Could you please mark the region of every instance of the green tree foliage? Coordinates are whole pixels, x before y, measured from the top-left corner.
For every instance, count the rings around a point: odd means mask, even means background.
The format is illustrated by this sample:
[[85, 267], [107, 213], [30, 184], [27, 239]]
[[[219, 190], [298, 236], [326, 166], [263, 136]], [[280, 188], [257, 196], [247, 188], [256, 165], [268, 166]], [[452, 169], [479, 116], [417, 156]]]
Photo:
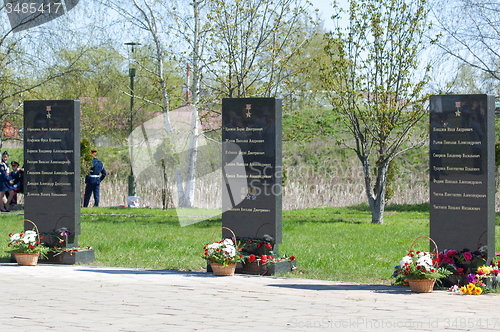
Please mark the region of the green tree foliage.
[[[351, 0], [348, 14], [349, 24], [345, 30], [339, 27], [334, 31], [326, 35], [328, 44], [325, 49], [329, 57], [329, 64], [323, 67], [322, 74], [325, 89], [331, 92], [330, 96], [334, 111], [338, 112], [340, 121], [352, 136], [354, 143], [344, 142], [345, 146], [354, 150], [363, 167], [365, 187], [373, 223], [382, 224], [386, 190], [387, 172], [391, 160], [397, 155], [403, 152], [402, 148], [414, 126], [426, 114], [422, 106], [423, 101], [422, 90], [427, 80], [425, 76], [416, 77], [415, 73], [418, 66], [418, 55], [424, 44], [424, 33], [428, 31], [426, 1], [384, 0]], [[374, 178], [371, 164], [374, 160], [378, 169]], [[340, 20], [341, 12], [335, 3], [338, 12], [337, 20]], [[370, 158], [373, 151], [376, 158]]]
[[92, 150], [90, 142], [86, 137], [82, 137], [84, 138], [80, 141], [80, 146], [81, 176], [85, 177], [92, 166], [92, 162], [93, 158], [91, 151]]
[[311, 23], [311, 19], [306, 8], [310, 5], [307, 1], [299, 0], [231, 0], [227, 1], [219, 0], [214, 0], [207, 3], [207, 18], [205, 29], [211, 31], [208, 35], [207, 51], [208, 57], [203, 59], [206, 70], [204, 77], [205, 84], [213, 91], [212, 96], [216, 101], [223, 97], [236, 98], [256, 96], [263, 97], [277, 96], [282, 91], [284, 82], [296, 73], [290, 59], [298, 56], [308, 41], [309, 37], [303, 27]]

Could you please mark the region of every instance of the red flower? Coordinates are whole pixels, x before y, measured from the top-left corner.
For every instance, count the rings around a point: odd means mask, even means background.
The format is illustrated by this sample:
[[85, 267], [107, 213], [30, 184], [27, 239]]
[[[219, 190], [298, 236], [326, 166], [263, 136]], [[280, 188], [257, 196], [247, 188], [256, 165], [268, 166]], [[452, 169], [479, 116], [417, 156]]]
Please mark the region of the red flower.
[[417, 270], [420, 270], [421, 268], [421, 266], [417, 266]]
[[43, 235], [42, 237], [41, 235], [41, 239], [44, 239]]
[[239, 255], [241, 259], [243, 257], [241, 253], [240, 255]]
[[215, 250], [218, 252], [221, 250], [218, 248]]
[[265, 255], [261, 255], [261, 263], [266, 263], [267, 260]]
[[264, 241], [262, 241], [258, 244], [258, 248], [260, 248], [264, 243], [265, 245]]
[[30, 244], [29, 247], [30, 249], [34, 249], [35, 247], [34, 246]]
[[272, 247], [272, 245], [268, 243], [267, 245], [266, 243], [266, 248], [269, 249], [273, 248]]
[[408, 272], [403, 273], [406, 275], [408, 275]]
[[205, 252], [205, 255], [208, 255], [208, 252]]
[[233, 260], [235, 258], [231, 257], [230, 256], [230, 260]]
[[426, 273], [427, 271], [425, 269], [421, 272]]
[[271, 255], [267, 255], [267, 259], [273, 259], [273, 256]]
[[228, 255], [228, 252], [225, 252], [225, 255]]
[[252, 240], [250, 239], [246, 242], [250, 244], [252, 243]]
[[420, 251], [415, 252], [418, 254], [420, 254]]
[[295, 256], [291, 256], [290, 259], [291, 261], [295, 260]]
[[463, 274], [464, 272], [463, 268], [458, 268], [456, 272], [456, 274]]
[[12, 236], [12, 233], [9, 233], [9, 237]]
[[254, 254], [251, 254], [249, 257], [249, 263], [253, 262], [256, 258]]
[[36, 244], [39, 244], [39, 241], [37, 239]]
[[431, 272], [434, 273], [435, 271], [434, 267], [433, 269], [432, 267]]

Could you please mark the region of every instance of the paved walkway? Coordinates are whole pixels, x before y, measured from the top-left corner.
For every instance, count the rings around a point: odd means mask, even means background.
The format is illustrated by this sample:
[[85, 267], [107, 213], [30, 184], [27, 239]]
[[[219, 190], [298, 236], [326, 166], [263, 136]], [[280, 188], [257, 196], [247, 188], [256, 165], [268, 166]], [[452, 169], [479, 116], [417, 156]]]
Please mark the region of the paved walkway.
[[208, 273], [81, 266], [51, 265], [41, 264], [35, 267], [20, 266], [4, 262], [0, 267], [0, 331], [104, 331], [282, 331], [476, 331], [481, 330], [500, 331], [500, 294], [490, 294], [478, 296], [461, 296], [442, 291], [425, 294], [411, 293], [408, 288], [314, 280], [237, 275], [230, 277], [216, 277]]

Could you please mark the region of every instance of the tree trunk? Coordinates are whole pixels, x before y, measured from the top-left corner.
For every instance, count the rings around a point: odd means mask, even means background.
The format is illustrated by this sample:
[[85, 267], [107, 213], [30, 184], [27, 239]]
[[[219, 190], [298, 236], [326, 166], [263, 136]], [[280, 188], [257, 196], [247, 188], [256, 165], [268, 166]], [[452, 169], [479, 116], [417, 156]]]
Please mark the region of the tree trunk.
[[388, 162], [382, 162], [379, 167], [377, 177], [375, 188], [375, 193], [372, 185], [372, 181], [371, 168], [368, 161], [368, 158], [363, 158], [362, 160], [364, 177], [365, 179], [365, 188], [372, 216], [372, 223], [383, 225], [383, 217], [385, 206], [385, 199], [386, 177], [388, 165]]

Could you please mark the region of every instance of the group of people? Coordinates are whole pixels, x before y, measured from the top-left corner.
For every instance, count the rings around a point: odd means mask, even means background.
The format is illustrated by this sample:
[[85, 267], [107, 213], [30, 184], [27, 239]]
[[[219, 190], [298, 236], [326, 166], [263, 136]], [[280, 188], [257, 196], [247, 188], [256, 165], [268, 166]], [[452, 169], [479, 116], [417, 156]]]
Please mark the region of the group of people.
[[[16, 160], [11, 162], [12, 170], [11, 172], [10, 170], [8, 162], [9, 155], [7, 151], [4, 151], [2, 155], [2, 159], [0, 163], [0, 212], [9, 212], [11, 211], [7, 208], [11, 205], [17, 205], [17, 193], [23, 193], [23, 182], [24, 168], [19, 168], [19, 164]], [[7, 192], [7, 202], [8, 203], [4, 204], [4, 198]]]
[[[12, 171], [10, 171], [8, 160], [9, 156], [8, 152], [4, 150], [0, 164], [0, 212], [11, 212], [8, 208], [9, 206], [17, 204], [17, 193], [23, 193], [24, 177], [24, 169], [19, 167], [20, 164], [16, 161], [11, 161]], [[99, 206], [99, 196], [100, 182], [105, 179], [106, 173], [103, 163], [97, 159], [97, 150], [92, 150], [93, 159], [91, 168], [85, 178], [86, 188], [85, 187], [84, 207], [88, 206], [91, 195], [93, 194], [94, 198], [94, 206]], [[6, 205], [4, 202], [4, 196], [7, 200]]]

